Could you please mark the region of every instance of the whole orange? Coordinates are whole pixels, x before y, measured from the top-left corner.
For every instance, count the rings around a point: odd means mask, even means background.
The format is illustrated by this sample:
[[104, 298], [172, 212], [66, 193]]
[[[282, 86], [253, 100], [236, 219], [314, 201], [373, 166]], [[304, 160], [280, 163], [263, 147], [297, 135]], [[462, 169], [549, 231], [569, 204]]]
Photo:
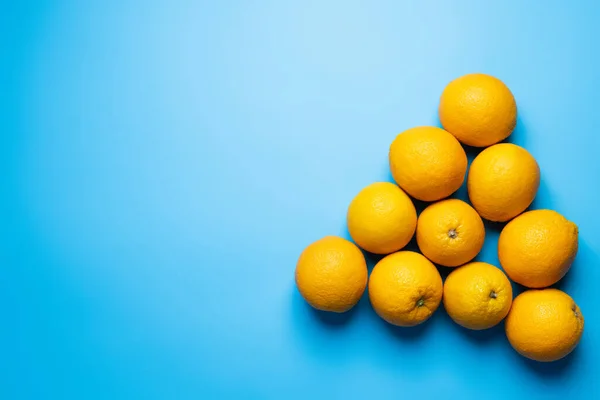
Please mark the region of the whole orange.
[[512, 299], [512, 290], [511, 283], [503, 272], [492, 265], [481, 262], [472, 262], [456, 269], [451, 272], [445, 281], [443, 299], [445, 308], [450, 317], [458, 324], [469, 329], [478, 330], [490, 328], [496, 325], [504, 319], [510, 310]]
[[520, 215], [508, 223], [503, 229], [500, 235], [498, 245], [498, 254], [501, 265], [510, 278], [516, 282], [531, 288], [542, 288], [552, 285], [560, 280], [569, 270], [578, 250], [578, 226], [554, 210], [533, 210]]
[[301, 254], [297, 263], [295, 274], [296, 284], [303, 298], [313, 307], [319, 310], [341, 313], [350, 310], [360, 299], [367, 285], [368, 273], [365, 258], [357, 246], [345, 239], [334, 236], [327, 236], [307, 246]]
[[576, 347], [580, 340], [584, 329], [584, 318], [578, 306], [570, 296], [558, 289], [544, 289], [542, 290], [529, 290], [522, 293], [514, 299], [512, 307], [507, 317], [505, 327], [507, 338], [514, 349], [522, 355], [533, 360], [546, 362], [558, 360], [566, 356]]
[[349, 233], [354, 241], [362, 248], [372, 253], [379, 254], [388, 254], [401, 249], [410, 241], [415, 232], [417, 221], [417, 216], [415, 208], [409, 196], [396, 185], [388, 182], [376, 182], [362, 189], [352, 201], [347, 212], [347, 221]]
[[390, 324], [407, 327], [417, 325], [427, 320], [438, 307], [442, 297], [443, 287], [441, 276], [434, 265], [422, 255], [411, 251], [401, 251], [386, 256], [376, 264], [369, 279], [369, 295], [372, 306], [378, 315]]
[[477, 73], [465, 75], [454, 80], [447, 85], [442, 94], [438, 110], [440, 120], [444, 128], [465, 144], [477, 147], [485, 147], [499, 142], [510, 136], [516, 125], [517, 107], [513, 94], [501, 80], [489, 75]]
[[485, 229], [481, 218], [471, 206], [459, 199], [447, 199], [432, 204], [425, 208], [418, 218], [417, 227], [417, 241], [419, 248], [424, 255], [432, 261], [443, 266], [455, 267], [466, 263], [471, 260], [479, 253], [483, 246], [485, 237]]
[[414, 198], [425, 201], [435, 201], [449, 196], [457, 190], [463, 183], [467, 167], [467, 158], [464, 150], [456, 138], [446, 131], [436, 127], [426, 126], [408, 129], [397, 136], [391, 145], [389, 153], [390, 168], [395, 181], [401, 188]]
[[481, 217], [491, 221], [502, 222], [508, 221], [524, 211], [530, 205], [534, 199], [540, 184], [540, 170], [538, 164], [531, 154], [521, 147], [510, 143], [502, 143], [490, 147], [482, 151], [473, 161], [470, 168], [467, 181], [468, 192], [471, 202]]

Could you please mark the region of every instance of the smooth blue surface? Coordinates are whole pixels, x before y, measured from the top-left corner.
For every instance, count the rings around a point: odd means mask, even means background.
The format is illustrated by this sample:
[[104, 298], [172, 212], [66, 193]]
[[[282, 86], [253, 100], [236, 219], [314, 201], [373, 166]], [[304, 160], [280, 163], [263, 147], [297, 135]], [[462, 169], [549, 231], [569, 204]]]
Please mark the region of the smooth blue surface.
[[[556, 399], [597, 397], [600, 383], [599, 236], [600, 57], [597, 52], [600, 10], [598, 1], [516, 1], [269, 1], [4, 1], [0, 5], [0, 316], [0, 399], [188, 399], [233, 398]], [[296, 292], [293, 275], [297, 256], [307, 244], [327, 234], [346, 235], [345, 212], [351, 198], [367, 183], [388, 179], [387, 148], [397, 133], [414, 125], [437, 124], [437, 101], [445, 84], [459, 75], [477, 70], [503, 78], [515, 94], [519, 109], [518, 129], [510, 140], [525, 147], [537, 158], [544, 176], [535, 207], [552, 207], [580, 225], [580, 252], [570, 273], [559, 286], [576, 298], [586, 318], [586, 329], [579, 349], [566, 360], [548, 366], [524, 360], [511, 349], [501, 327], [480, 334], [462, 330], [440, 309], [428, 323], [415, 329], [395, 329], [378, 320], [365, 296], [352, 313], [337, 319], [311, 311]], [[496, 264], [497, 227], [490, 227], [480, 259]]]

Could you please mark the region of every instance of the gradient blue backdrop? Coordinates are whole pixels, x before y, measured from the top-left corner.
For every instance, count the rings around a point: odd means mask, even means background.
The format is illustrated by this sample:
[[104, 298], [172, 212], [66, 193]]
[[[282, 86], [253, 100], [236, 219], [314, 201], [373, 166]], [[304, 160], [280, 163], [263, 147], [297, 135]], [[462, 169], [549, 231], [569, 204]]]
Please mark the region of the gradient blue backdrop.
[[[69, 1], [51, 0], [4, 2], [0, 14], [0, 399], [200, 399], [366, 398], [561, 399], [599, 396], [600, 320], [598, 298], [600, 235], [599, 195], [600, 57], [597, 52], [600, 10], [598, 1], [362, 1]], [[553, 207], [580, 225], [580, 252], [570, 273], [559, 286], [575, 298], [587, 318], [581, 345], [571, 357], [548, 366], [524, 360], [511, 349], [500, 327], [481, 334], [462, 330], [440, 309], [428, 323], [415, 329], [395, 329], [378, 320], [365, 296], [351, 314], [336, 318], [311, 311], [296, 292], [293, 275], [297, 256], [308, 243], [328, 234], [346, 235], [345, 212], [350, 199], [372, 181], [389, 180], [387, 148], [397, 133], [414, 125], [437, 124], [436, 106], [443, 87], [453, 78], [476, 70], [497, 75], [514, 91], [519, 107], [518, 128], [510, 140], [526, 147], [538, 160], [544, 177], [534, 207]], [[496, 264], [497, 226], [490, 226], [480, 259]]]

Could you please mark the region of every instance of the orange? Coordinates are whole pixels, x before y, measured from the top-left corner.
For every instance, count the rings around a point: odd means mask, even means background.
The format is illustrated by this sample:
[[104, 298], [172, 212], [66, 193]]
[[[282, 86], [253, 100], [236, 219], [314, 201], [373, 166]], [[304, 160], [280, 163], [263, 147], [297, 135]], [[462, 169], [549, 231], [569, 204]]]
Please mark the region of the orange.
[[319, 310], [341, 313], [349, 310], [358, 302], [366, 287], [368, 274], [365, 258], [359, 248], [349, 241], [339, 237], [327, 236], [307, 246], [301, 254], [297, 263], [295, 276], [298, 289], [305, 300], [313, 307]]
[[537, 192], [540, 181], [540, 169], [535, 159], [523, 148], [513, 144], [505, 143], [492, 146], [482, 151], [472, 162], [467, 180], [468, 192], [471, 202], [481, 217], [491, 221], [502, 222], [508, 221], [523, 212], [533, 201]]
[[489, 264], [481, 262], [473, 262], [453, 270], [447, 278], [444, 284], [444, 292], [443, 296], [444, 306], [449, 316], [458, 324], [468, 329], [479, 330], [490, 328], [501, 322], [509, 312], [512, 301], [512, 289], [510, 281], [501, 270]]
[[509, 136], [516, 126], [517, 108], [513, 94], [502, 81], [489, 75], [479, 73], [465, 75], [454, 80], [447, 85], [442, 94], [438, 110], [440, 120], [444, 128], [464, 144], [477, 147], [485, 147], [500, 142]]
[[522, 214], [507, 224], [500, 234], [498, 245], [498, 254], [501, 265], [511, 279], [518, 283], [531, 288], [542, 288], [552, 285], [560, 280], [568, 271], [578, 251], [578, 226], [555, 211], [549, 210], [534, 210]]
[[417, 127], [405, 131], [397, 136], [391, 145], [389, 155], [390, 168], [395, 181], [401, 188], [414, 198], [425, 201], [435, 201], [449, 196], [461, 186], [464, 180], [467, 167], [467, 158], [464, 150], [456, 139], [449, 133], [437, 127]]
[[348, 209], [347, 220], [349, 232], [353, 240], [366, 251], [377, 254], [388, 254], [401, 249], [410, 241], [415, 231], [417, 222], [417, 216], [415, 208], [409, 196], [396, 185], [388, 182], [378, 182], [365, 187], [352, 201]]
[[417, 325], [427, 320], [438, 307], [442, 297], [443, 288], [441, 276], [434, 265], [422, 255], [411, 251], [401, 251], [387, 256], [376, 264], [369, 279], [369, 295], [372, 306], [378, 315], [390, 324], [407, 327]]
[[422, 253], [433, 262], [444, 266], [455, 267], [466, 263], [471, 260], [479, 253], [483, 246], [485, 237], [485, 230], [482, 220], [475, 210], [469, 204], [457, 199], [448, 199], [430, 205], [424, 210], [419, 217], [417, 225], [417, 243]]
[[570, 296], [558, 289], [544, 289], [542, 290], [529, 290], [522, 293], [514, 299], [512, 307], [506, 320], [505, 326], [507, 338], [514, 349], [523, 356], [538, 361], [546, 362], [558, 360], [566, 356], [576, 347], [580, 340], [584, 329], [584, 318], [578, 306]]

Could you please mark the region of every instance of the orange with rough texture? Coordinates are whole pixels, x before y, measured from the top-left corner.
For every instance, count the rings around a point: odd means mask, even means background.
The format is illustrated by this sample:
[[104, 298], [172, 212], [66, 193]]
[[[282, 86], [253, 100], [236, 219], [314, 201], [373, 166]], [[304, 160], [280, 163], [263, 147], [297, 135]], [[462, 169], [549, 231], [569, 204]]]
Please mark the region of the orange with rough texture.
[[533, 360], [547, 362], [558, 360], [571, 353], [580, 341], [584, 328], [584, 318], [578, 306], [570, 296], [558, 289], [545, 289], [541, 290], [527, 290], [515, 298], [511, 309], [506, 320], [505, 328], [507, 337], [513, 348], [522, 355]]
[[444, 284], [444, 292], [443, 296], [444, 306], [449, 316], [458, 324], [468, 329], [479, 330], [491, 328], [501, 322], [509, 312], [512, 301], [512, 290], [511, 283], [503, 272], [492, 265], [481, 262], [473, 262], [453, 270], [447, 278]]
[[531, 288], [541, 288], [553, 285], [561, 279], [569, 270], [578, 250], [578, 226], [554, 210], [534, 210], [522, 214], [507, 224], [500, 234], [498, 245], [498, 254], [501, 265], [511, 279], [518, 283]]
[[467, 158], [464, 150], [458, 141], [451, 134], [440, 128], [426, 126], [409, 129], [398, 135], [391, 145], [389, 153], [390, 168], [395, 181], [401, 188], [414, 198], [425, 201], [435, 201], [449, 196], [460, 188], [464, 180], [467, 168]]
[[295, 276], [298, 289], [305, 300], [313, 307], [319, 310], [341, 313], [350, 310], [360, 299], [367, 285], [368, 273], [365, 258], [357, 246], [345, 239], [334, 236], [327, 236], [307, 246], [301, 254], [297, 263]]
[[468, 192], [471, 202], [481, 217], [491, 221], [502, 222], [508, 221], [521, 213], [531, 204], [534, 199], [540, 184], [540, 169], [535, 159], [523, 148], [514, 144], [502, 143], [490, 147], [482, 151], [472, 162], [467, 179]]
[[372, 306], [378, 315], [390, 324], [407, 327], [417, 325], [427, 320], [438, 307], [442, 297], [443, 287], [441, 276], [434, 265], [422, 255], [411, 251], [402, 251], [387, 256], [376, 264], [369, 279], [369, 295]]
[[448, 199], [430, 205], [419, 215], [417, 226], [417, 241], [419, 248], [424, 255], [432, 261], [443, 266], [454, 267], [464, 264], [471, 260], [479, 253], [483, 246], [485, 237], [485, 230], [482, 219], [471, 206], [459, 199]]
[[415, 208], [409, 196], [396, 185], [388, 182], [377, 182], [366, 187], [357, 194], [350, 204], [347, 215], [348, 230], [353, 240], [362, 248], [372, 253], [379, 254], [388, 254], [400, 250], [410, 241], [415, 232], [417, 221], [417, 216]]
[[438, 111], [440, 120], [444, 128], [464, 144], [477, 147], [485, 147], [500, 142], [509, 136], [516, 126], [517, 108], [513, 94], [501, 80], [489, 75], [477, 73], [462, 76], [449, 83], [444, 90], [441, 97]]

